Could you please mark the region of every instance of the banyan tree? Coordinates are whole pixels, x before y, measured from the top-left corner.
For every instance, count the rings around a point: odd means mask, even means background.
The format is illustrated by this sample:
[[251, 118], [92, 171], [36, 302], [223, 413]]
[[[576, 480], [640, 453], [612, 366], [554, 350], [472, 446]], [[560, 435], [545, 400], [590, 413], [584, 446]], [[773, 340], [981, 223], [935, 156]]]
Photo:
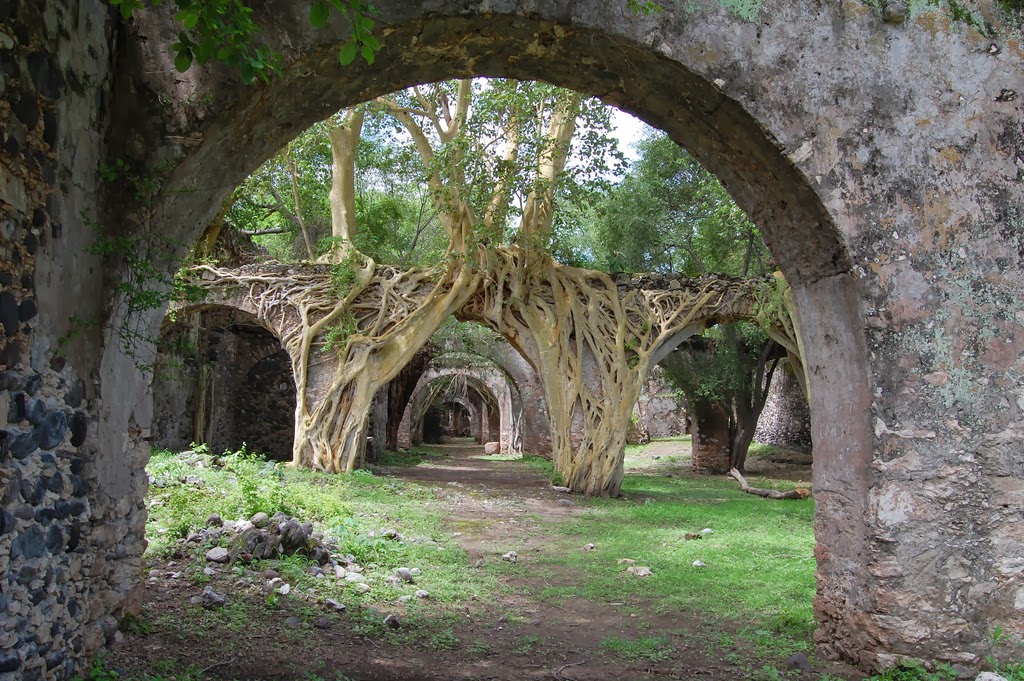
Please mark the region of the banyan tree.
[[[570, 488], [586, 494], [617, 495], [621, 486], [624, 445], [632, 411], [649, 367], [682, 340], [712, 324], [754, 319], [797, 356], [798, 339], [784, 282], [769, 277], [757, 279], [614, 274], [560, 263], [552, 253], [558, 250], [557, 212], [565, 197], [605, 171], [601, 166], [608, 157], [608, 112], [599, 102], [547, 85], [495, 80], [484, 82], [466, 80], [419, 87], [344, 111], [322, 125], [331, 153], [330, 238], [315, 262], [220, 267], [203, 264], [192, 269], [212, 302], [230, 302], [245, 307], [278, 336], [289, 355], [297, 387], [293, 463], [338, 472], [359, 468], [364, 459], [368, 416], [374, 398], [450, 316], [484, 325], [505, 338], [537, 371], [548, 407], [554, 465]], [[356, 175], [361, 133], [369, 121], [378, 132], [389, 125], [410, 140], [430, 210], [447, 237], [444, 255], [431, 264], [406, 267], [378, 262], [361, 247]], [[290, 220], [300, 226], [307, 255], [315, 255], [296, 192]], [[594, 168], [571, 163], [573, 149], [583, 144]], [[283, 166], [298, 187], [296, 164], [289, 158]]]

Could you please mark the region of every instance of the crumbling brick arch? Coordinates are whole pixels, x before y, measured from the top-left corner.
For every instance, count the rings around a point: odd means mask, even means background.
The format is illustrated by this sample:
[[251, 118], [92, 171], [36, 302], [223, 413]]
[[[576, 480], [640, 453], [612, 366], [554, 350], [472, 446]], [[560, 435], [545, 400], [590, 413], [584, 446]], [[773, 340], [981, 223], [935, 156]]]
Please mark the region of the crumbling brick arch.
[[161, 330], [153, 387], [155, 405], [152, 441], [156, 448], [183, 449], [193, 443], [206, 444], [214, 451], [235, 450], [243, 445], [279, 460], [291, 458], [296, 391], [290, 360], [277, 334], [248, 309], [243, 299], [226, 298], [222, 301], [178, 309], [166, 318]]
[[[748, 22], [711, 1], [691, 13], [669, 12], [642, 19], [619, 4], [591, 1], [496, 8], [440, 2], [429, 10], [399, 1], [379, 4], [387, 25], [384, 48], [373, 66], [337, 67], [334, 56], [343, 32], [312, 32], [289, 3], [272, 3], [269, 12], [287, 56], [284, 77], [256, 90], [233, 85], [229, 74], [215, 68], [187, 76], [180, 88], [214, 98], [203, 110], [202, 140], [184, 153], [170, 186], [188, 185], [192, 192], [166, 196], [159, 215], [187, 230], [205, 224], [231, 183], [240, 179], [299, 129], [338, 108], [417, 82], [470, 74], [538, 78], [602, 96], [667, 131], [717, 174], [756, 223], [794, 290], [806, 353], [814, 435], [820, 455], [815, 463], [819, 638], [825, 651], [873, 666], [879, 654], [951, 655], [965, 647], [978, 659], [993, 616], [1017, 634], [1024, 633], [1021, 616], [1010, 607], [1015, 587], [992, 568], [995, 555], [959, 530], [939, 537], [918, 528], [943, 514], [937, 501], [918, 517], [904, 503], [910, 493], [900, 473], [872, 461], [894, 455], [906, 462], [941, 457], [923, 434], [945, 432], [950, 445], [962, 436], [949, 429], [944, 396], [920, 397], [911, 417], [904, 397], [917, 380], [902, 357], [919, 355], [924, 322], [914, 309], [931, 297], [942, 301], [945, 282], [964, 281], [934, 247], [917, 250], [918, 261], [874, 262], [879, 249], [905, 250], [933, 239], [916, 227], [935, 186], [959, 192], [938, 167], [916, 171], [905, 160], [926, 157], [937, 144], [955, 148], [960, 171], [989, 183], [958, 206], [930, 212], [945, 234], [963, 220], [976, 226], [982, 214], [1008, 216], [1005, 206], [1022, 198], [1000, 178], [1015, 175], [1012, 147], [995, 141], [1006, 115], [994, 116], [984, 145], [970, 147], [959, 132], [978, 125], [967, 118], [1019, 81], [1019, 69], [1008, 56], [985, 56], [988, 47], [976, 37], [885, 24], [862, 8], [811, 2], [766, 2], [762, 21]], [[974, 579], [992, 586], [980, 600], [923, 560], [937, 543], [980, 558]], [[976, 103], [944, 110], [941, 128], [908, 125], [907, 120], [933, 121], [935, 91], [948, 90], [951, 76], [959, 95]], [[941, 616], [893, 618], [892, 605], [924, 603]], [[1009, 370], [1011, 384], [1020, 372], [1005, 363], [971, 369], [978, 378]], [[980, 433], [1004, 431], [1007, 417], [977, 431], [973, 448], [985, 447]], [[1010, 546], [1011, 529], [1002, 523], [991, 529], [998, 546]], [[174, 39], [152, 16], [146, 34]], [[951, 589], [960, 594], [951, 607], [941, 595]], [[922, 271], [948, 271], [948, 277], [925, 278]], [[897, 571], [884, 567], [890, 560], [910, 564]], [[896, 422], [927, 423], [927, 427], [900, 428]], [[984, 96], [974, 84], [981, 77], [988, 83]], [[946, 330], [955, 339], [959, 321]]]
[[520, 426], [514, 415], [514, 397], [519, 391], [497, 367], [455, 367], [433, 366], [422, 374], [402, 415], [399, 430], [399, 442], [405, 446], [415, 445], [422, 441], [423, 416], [431, 405], [443, 395], [445, 388], [452, 379], [460, 379], [481, 398], [487, 408], [485, 414], [489, 420], [496, 416], [498, 421], [494, 430], [503, 452], [508, 451], [509, 444], [517, 438], [513, 430]]
[[[989, 38], [926, 15], [886, 22], [862, 3], [766, 0], [749, 16], [736, 16], [716, 0], [701, 0], [644, 17], [604, 0], [379, 2], [378, 24], [385, 47], [374, 66], [337, 67], [336, 48], [347, 36], [341, 22], [318, 32], [309, 29], [305, 6], [284, 0], [260, 3], [266, 37], [284, 54], [284, 75], [267, 86], [246, 87], [221, 66], [175, 74], [168, 46], [177, 39], [168, 2], [127, 26], [99, 0], [18, 3], [3, 19], [16, 39], [4, 126], [4, 247], [12, 253], [1, 299], [6, 396], [42, 382], [65, 407], [79, 403], [89, 428], [63, 452], [81, 459], [82, 495], [91, 511], [79, 546], [89, 567], [69, 571], [65, 594], [90, 596], [74, 613], [55, 607], [41, 625], [16, 630], [17, 674], [41, 674], [51, 660], [64, 677], [115, 633], [115, 616], [131, 607], [143, 543], [146, 441], [151, 418], [148, 379], [123, 352], [116, 336], [119, 318], [88, 328], [56, 358], [73, 319], [101, 320], [118, 282], [110, 265], [88, 250], [96, 219], [146, 243], [161, 234], [187, 243], [206, 226], [228, 192], [295, 132], [335, 109], [416, 82], [473, 74], [540, 78], [602, 96], [666, 130], [717, 174], [762, 228], [797, 297], [812, 397], [819, 590], [815, 606], [822, 652], [873, 665], [901, 654], [974, 664], [988, 652], [989, 632], [997, 626], [1016, 640], [1024, 634], [1020, 503], [1024, 366], [1024, 265], [1019, 248], [1024, 187], [1020, 182], [1022, 51], [1018, 42]], [[127, 162], [138, 179], [158, 179], [161, 189], [144, 207], [127, 197], [106, 202], [97, 165]], [[0, 556], [15, 538], [47, 532], [47, 522], [21, 519], [0, 537]], [[10, 560], [4, 591], [15, 604], [26, 599], [13, 578], [26, 564], [21, 556]], [[57, 547], [34, 559], [54, 568], [71, 563], [67, 550]], [[54, 628], [51, 654], [33, 644], [37, 630]], [[26, 442], [17, 425], [7, 424], [5, 443]], [[39, 468], [40, 449], [19, 453]], [[21, 465], [0, 456], [5, 474]], [[147, 320], [155, 331], [162, 312]]]

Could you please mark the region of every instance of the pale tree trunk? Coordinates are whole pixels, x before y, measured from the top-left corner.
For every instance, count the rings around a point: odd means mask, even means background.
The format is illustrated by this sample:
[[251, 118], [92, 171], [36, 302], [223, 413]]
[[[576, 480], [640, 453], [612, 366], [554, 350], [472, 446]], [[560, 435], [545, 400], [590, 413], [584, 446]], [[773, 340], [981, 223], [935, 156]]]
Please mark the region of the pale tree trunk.
[[472, 79], [459, 80], [456, 101], [453, 107], [446, 96], [440, 96], [438, 102], [432, 103], [417, 86], [414, 90], [419, 106], [409, 107], [403, 106], [385, 96], [378, 99], [403, 126], [411, 136], [427, 175], [427, 183], [434, 206], [449, 234], [448, 254], [466, 254], [473, 242], [473, 226], [476, 221], [472, 206], [463, 196], [466, 186], [461, 152], [455, 149], [442, 168], [435, 160], [435, 151], [424, 129], [417, 120], [417, 116], [427, 121], [435, 131], [442, 145], [447, 145], [455, 141], [463, 131], [468, 116], [472, 93]]
[[314, 251], [302, 210], [300, 197], [298, 187], [298, 173], [297, 166], [291, 155], [290, 147], [286, 155], [286, 163], [289, 170], [291, 182], [292, 196], [294, 204], [294, 210], [293, 214], [297, 225], [299, 226], [309, 260], [314, 260]]
[[[476, 288], [479, 276], [470, 268], [457, 266], [440, 274], [424, 270], [397, 272], [391, 278], [375, 277], [346, 306], [354, 317], [356, 330], [346, 341], [321, 401], [315, 405], [305, 399], [300, 401], [304, 412], [298, 421], [293, 462], [337, 472], [354, 470], [362, 465], [365, 451], [367, 418], [375, 394], [398, 374], [447, 317], [460, 307]], [[434, 284], [430, 290], [396, 314], [395, 304], [410, 300], [412, 292], [426, 284]]]
[[522, 249], [495, 249], [487, 252], [486, 276], [480, 294], [459, 312], [460, 319], [478, 321], [501, 333], [535, 367], [545, 395], [551, 427], [553, 463], [570, 489], [592, 495], [614, 496], [620, 493], [623, 457], [633, 406], [637, 400], [652, 357], [662, 346], [702, 327], [702, 318], [715, 314], [727, 315], [734, 303], [729, 294], [710, 285], [698, 284], [667, 291], [620, 290], [615, 282], [605, 273], [562, 266], [550, 258], [532, 258], [529, 268], [523, 264], [528, 257]]
[[365, 108], [361, 106], [347, 111], [340, 121], [329, 129], [328, 135], [332, 151], [332, 184], [329, 196], [331, 212], [332, 237], [334, 241], [331, 249], [322, 259], [327, 262], [341, 262], [347, 258], [351, 251], [356, 230], [355, 185], [355, 160], [365, 114]]
[[564, 170], [574, 135], [582, 98], [578, 93], [572, 92], [566, 99], [556, 103], [550, 119], [538, 162], [536, 182], [526, 200], [520, 224], [520, 230], [527, 248], [546, 249], [551, 236], [555, 192], [558, 180]]

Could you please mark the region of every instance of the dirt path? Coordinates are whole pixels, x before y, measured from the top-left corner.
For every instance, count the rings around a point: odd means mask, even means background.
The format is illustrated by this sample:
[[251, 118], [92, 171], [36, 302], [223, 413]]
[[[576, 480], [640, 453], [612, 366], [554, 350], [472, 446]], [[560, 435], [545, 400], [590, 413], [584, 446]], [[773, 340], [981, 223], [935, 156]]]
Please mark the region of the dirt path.
[[[155, 659], [187, 660], [203, 672], [197, 676], [177, 677], [179, 681], [234, 679], [445, 681], [492, 680], [618, 681], [645, 678], [724, 680], [774, 678], [736, 665], [737, 644], [725, 650], [719, 643], [724, 632], [707, 626], [698, 613], [660, 612], [655, 602], [617, 602], [577, 597], [555, 600], [539, 597], [545, 588], [576, 586], [580, 577], [530, 568], [547, 551], [559, 550], [546, 538], [546, 527], [569, 521], [585, 511], [568, 495], [552, 490], [548, 481], [534, 468], [523, 463], [485, 457], [481, 446], [462, 441], [433, 448], [439, 454], [416, 466], [378, 469], [378, 473], [435, 488], [452, 532], [467, 552], [470, 563], [500, 564], [502, 554], [515, 550], [519, 569], [499, 576], [504, 586], [497, 603], [466, 602], [457, 616], [419, 624], [438, 628], [429, 645], [387, 636], [365, 636], [343, 613], [336, 626], [323, 632], [309, 624], [316, 612], [298, 598], [268, 610], [259, 597], [250, 597], [237, 622], [229, 620], [213, 635], [188, 621], [196, 609], [187, 602], [196, 589], [173, 577], [183, 566], [172, 562], [155, 565], [147, 582], [145, 615], [162, 622], [181, 622], [183, 626], [158, 626], [147, 636], [128, 635], [112, 650], [111, 661], [131, 678], [143, 678], [139, 670], [152, 671]], [[632, 641], [640, 635], [664, 640], [664, 650], [650, 654], [624, 655], [608, 649], [607, 640]], [[819, 671], [854, 678], [849, 669], [832, 666]], [[819, 679], [820, 673], [807, 673], [805, 679]]]

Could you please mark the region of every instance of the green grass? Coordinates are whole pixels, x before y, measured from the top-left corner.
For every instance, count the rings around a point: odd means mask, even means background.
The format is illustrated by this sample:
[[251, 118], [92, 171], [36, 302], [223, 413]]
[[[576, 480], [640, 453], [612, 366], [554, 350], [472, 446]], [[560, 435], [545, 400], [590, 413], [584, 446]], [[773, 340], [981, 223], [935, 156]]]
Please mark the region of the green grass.
[[555, 471], [554, 466], [550, 460], [546, 458], [530, 454], [524, 454], [522, 457], [522, 462], [535, 470], [542, 476], [550, 480], [552, 484], [559, 485], [563, 482], [559, 473]]
[[399, 452], [391, 451], [386, 451], [382, 456], [375, 464], [382, 466], [394, 466], [411, 467], [429, 463], [433, 459], [442, 458], [443, 454], [436, 450], [432, 449], [415, 447], [408, 450]]
[[652, 637], [640, 636], [632, 640], [611, 636], [602, 640], [601, 647], [616, 657], [631, 661], [646, 661], [655, 662], [667, 660], [674, 653], [674, 649], [670, 646], [664, 637]]
[[[770, 501], [742, 493], [734, 482], [719, 478], [667, 478], [659, 476], [627, 475], [622, 488], [627, 498], [579, 500], [586, 510], [581, 516], [556, 528], [557, 549], [545, 552], [535, 561], [554, 571], [579, 576], [574, 587], [549, 587], [542, 596], [552, 599], [574, 595], [605, 602], [649, 600], [656, 609], [700, 612], [702, 617], [740, 623], [758, 622], [758, 626], [740, 631], [743, 637], [778, 654], [808, 648], [813, 626], [812, 600], [815, 590], [813, 550], [813, 501]], [[651, 577], [637, 578], [623, 574], [626, 566], [615, 561], [626, 557], [652, 569]], [[685, 532], [698, 533], [705, 527], [715, 532], [687, 542]], [[772, 481], [757, 479], [750, 482], [761, 487], [772, 487]], [[596, 543], [595, 551], [583, 551], [583, 544]], [[706, 567], [692, 567], [697, 559]]]
[[[147, 525], [148, 555], [170, 555], [184, 550], [178, 540], [205, 526], [206, 518], [214, 512], [226, 520], [250, 517], [253, 496], [263, 499], [257, 509], [270, 514], [280, 510], [304, 521], [315, 521], [318, 530], [338, 540], [340, 553], [351, 553], [366, 570], [372, 589], [363, 595], [329, 580], [316, 579], [308, 573], [309, 562], [301, 555], [254, 565], [253, 569], [274, 568], [293, 586], [314, 589], [324, 597], [332, 597], [346, 604], [390, 603], [413, 588], [388, 584], [385, 580], [399, 566], [418, 567], [424, 572], [416, 588], [425, 588], [432, 594], [427, 604], [417, 603], [415, 607], [424, 610], [436, 604], [460, 603], [474, 595], [497, 593], [501, 587], [484, 571], [474, 570], [436, 507], [434, 490], [361, 471], [348, 475], [331, 475], [303, 469], [257, 467], [257, 483], [243, 479], [246, 474], [212, 466], [213, 456], [185, 459], [178, 454], [159, 450], [153, 454], [147, 471], [158, 484], [150, 488], [150, 517]], [[403, 542], [381, 538], [383, 529], [393, 529], [403, 535]], [[187, 548], [198, 556], [207, 547]], [[193, 579], [200, 582], [207, 578], [198, 571]]]

